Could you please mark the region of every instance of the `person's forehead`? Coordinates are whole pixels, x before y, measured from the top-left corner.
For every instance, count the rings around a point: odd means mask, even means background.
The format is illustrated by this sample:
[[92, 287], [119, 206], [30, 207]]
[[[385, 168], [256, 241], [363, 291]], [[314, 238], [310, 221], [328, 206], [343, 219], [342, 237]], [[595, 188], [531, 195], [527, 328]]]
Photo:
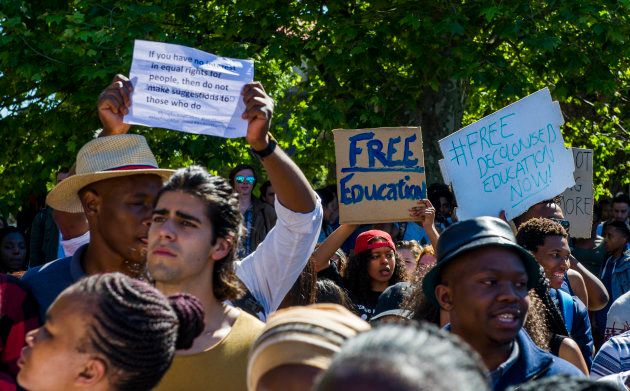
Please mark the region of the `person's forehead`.
[[492, 245], [465, 252], [453, 260], [450, 270], [454, 270], [454, 274], [462, 278], [470, 277], [472, 274], [486, 271], [509, 272], [526, 272], [524, 264], [519, 254], [515, 250], [499, 246], [492, 246]]
[[548, 235], [544, 237], [544, 239], [543, 246], [550, 247], [564, 247], [568, 248], [568, 241], [565, 237], [557, 235]]
[[628, 209], [628, 204], [624, 202], [614, 202], [613, 204], [613, 208], [618, 210], [621, 209]]
[[207, 220], [206, 211], [206, 205], [204, 201], [195, 195], [179, 191], [166, 191], [161, 195], [156, 204], [155, 209], [157, 211], [165, 211], [169, 213], [174, 213], [181, 212], [195, 217], [202, 221]]
[[238, 176], [253, 176], [253, 172], [252, 170], [248, 168], [245, 168], [240, 170], [235, 174]]

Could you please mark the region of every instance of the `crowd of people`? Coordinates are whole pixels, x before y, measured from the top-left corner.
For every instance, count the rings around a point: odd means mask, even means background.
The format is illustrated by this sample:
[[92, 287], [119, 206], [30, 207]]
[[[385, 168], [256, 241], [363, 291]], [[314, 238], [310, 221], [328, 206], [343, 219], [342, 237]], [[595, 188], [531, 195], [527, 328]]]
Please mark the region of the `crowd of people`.
[[[145, 138], [131, 134], [123, 119], [131, 104], [132, 84], [119, 74], [99, 97], [97, 107], [103, 131], [81, 148], [73, 165], [46, 197], [47, 206], [36, 214], [28, 235], [1, 220], [0, 329], [0, 390], [340, 390], [630, 390], [630, 198], [622, 193], [594, 208], [591, 239], [574, 239], [559, 203], [552, 199], [538, 203], [510, 222], [503, 214], [458, 221], [455, 198], [447, 185], [429, 185], [426, 199], [418, 200], [403, 223], [339, 224], [339, 205], [335, 185], [314, 190], [297, 165], [282, 151], [269, 131], [274, 105], [260, 83], [248, 83], [242, 92], [252, 164], [236, 164], [227, 178], [211, 175], [204, 167], [160, 168]], [[268, 180], [259, 186], [259, 164]]]

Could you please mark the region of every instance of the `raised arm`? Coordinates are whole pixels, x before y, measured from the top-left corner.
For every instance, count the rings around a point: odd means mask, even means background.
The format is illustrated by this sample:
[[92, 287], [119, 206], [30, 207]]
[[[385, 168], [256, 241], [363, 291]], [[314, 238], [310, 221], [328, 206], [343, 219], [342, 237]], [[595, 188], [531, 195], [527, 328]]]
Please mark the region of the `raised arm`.
[[122, 75], [118, 74], [113, 79], [109, 86], [99, 95], [97, 103], [99, 118], [103, 126], [103, 130], [99, 136], [106, 136], [124, 134], [128, 132], [130, 125], [123, 122], [124, 115], [128, 114], [131, 103], [131, 94], [133, 90], [133, 86], [128, 78]]
[[311, 261], [313, 262], [316, 272], [326, 269], [330, 266], [330, 259], [337, 250], [341, 247], [344, 242], [354, 231], [359, 226], [354, 224], [342, 224], [336, 229], [322, 242], [319, 245], [314, 251], [311, 257]]
[[246, 84], [242, 92], [246, 110], [242, 117], [248, 121], [248, 127], [246, 139], [254, 152], [266, 156], [261, 157], [261, 161], [276, 192], [276, 196], [283, 205], [294, 212], [305, 213], [313, 211], [315, 207], [316, 198], [315, 194], [304, 175], [294, 162], [278, 147], [269, 132], [274, 105], [273, 100], [267, 95], [259, 82]]
[[588, 299], [586, 305], [589, 311], [596, 311], [604, 308], [608, 302], [609, 296], [607, 291], [604, 285], [597, 276], [594, 275], [579, 262], [576, 258], [571, 255], [570, 258], [570, 268], [580, 274], [583, 278], [586, 289]]
[[435, 209], [432, 204], [428, 199], [425, 199], [417, 201], [417, 206], [410, 209], [410, 216], [420, 223], [425, 230], [434, 249], [437, 249], [437, 244], [439, 237], [437, 230], [434, 224], [435, 218]]

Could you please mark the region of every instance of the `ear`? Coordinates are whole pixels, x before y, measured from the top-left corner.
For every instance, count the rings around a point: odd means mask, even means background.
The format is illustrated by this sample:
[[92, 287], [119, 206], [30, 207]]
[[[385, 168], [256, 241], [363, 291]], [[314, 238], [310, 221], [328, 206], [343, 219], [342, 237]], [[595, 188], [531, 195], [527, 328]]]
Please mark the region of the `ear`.
[[91, 217], [97, 215], [99, 208], [101, 204], [102, 200], [100, 196], [96, 191], [91, 188], [82, 191], [79, 195], [84, 210], [87, 217]]
[[84, 369], [78, 376], [75, 380], [75, 382], [78, 386], [87, 388], [88, 389], [92, 389], [99, 383], [106, 381], [107, 365], [103, 359], [97, 358], [89, 358], [85, 365]]
[[451, 311], [453, 308], [452, 292], [452, 288], [447, 285], [443, 284], [438, 284], [435, 288], [435, 295], [440, 307], [441, 308], [446, 311]]
[[233, 246], [233, 237], [218, 237], [215, 243], [212, 247], [211, 252], [209, 256], [213, 261], [217, 261], [223, 259], [229, 253]]

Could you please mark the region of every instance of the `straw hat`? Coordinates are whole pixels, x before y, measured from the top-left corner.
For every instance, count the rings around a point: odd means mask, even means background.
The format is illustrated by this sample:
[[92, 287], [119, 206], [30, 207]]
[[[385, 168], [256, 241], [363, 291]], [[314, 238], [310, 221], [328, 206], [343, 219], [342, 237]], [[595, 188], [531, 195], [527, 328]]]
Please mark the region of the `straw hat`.
[[84, 187], [92, 183], [111, 178], [133, 175], [154, 174], [159, 176], [166, 180], [171, 176], [174, 170], [162, 169], [157, 168], [157, 162], [144, 137], [139, 135], [124, 134], [97, 138], [85, 144], [77, 154], [76, 165], [76, 174], [63, 180], [52, 189], [46, 199], [47, 204], [54, 209], [66, 212], [75, 213], [83, 212], [82, 205], [77, 193]]

